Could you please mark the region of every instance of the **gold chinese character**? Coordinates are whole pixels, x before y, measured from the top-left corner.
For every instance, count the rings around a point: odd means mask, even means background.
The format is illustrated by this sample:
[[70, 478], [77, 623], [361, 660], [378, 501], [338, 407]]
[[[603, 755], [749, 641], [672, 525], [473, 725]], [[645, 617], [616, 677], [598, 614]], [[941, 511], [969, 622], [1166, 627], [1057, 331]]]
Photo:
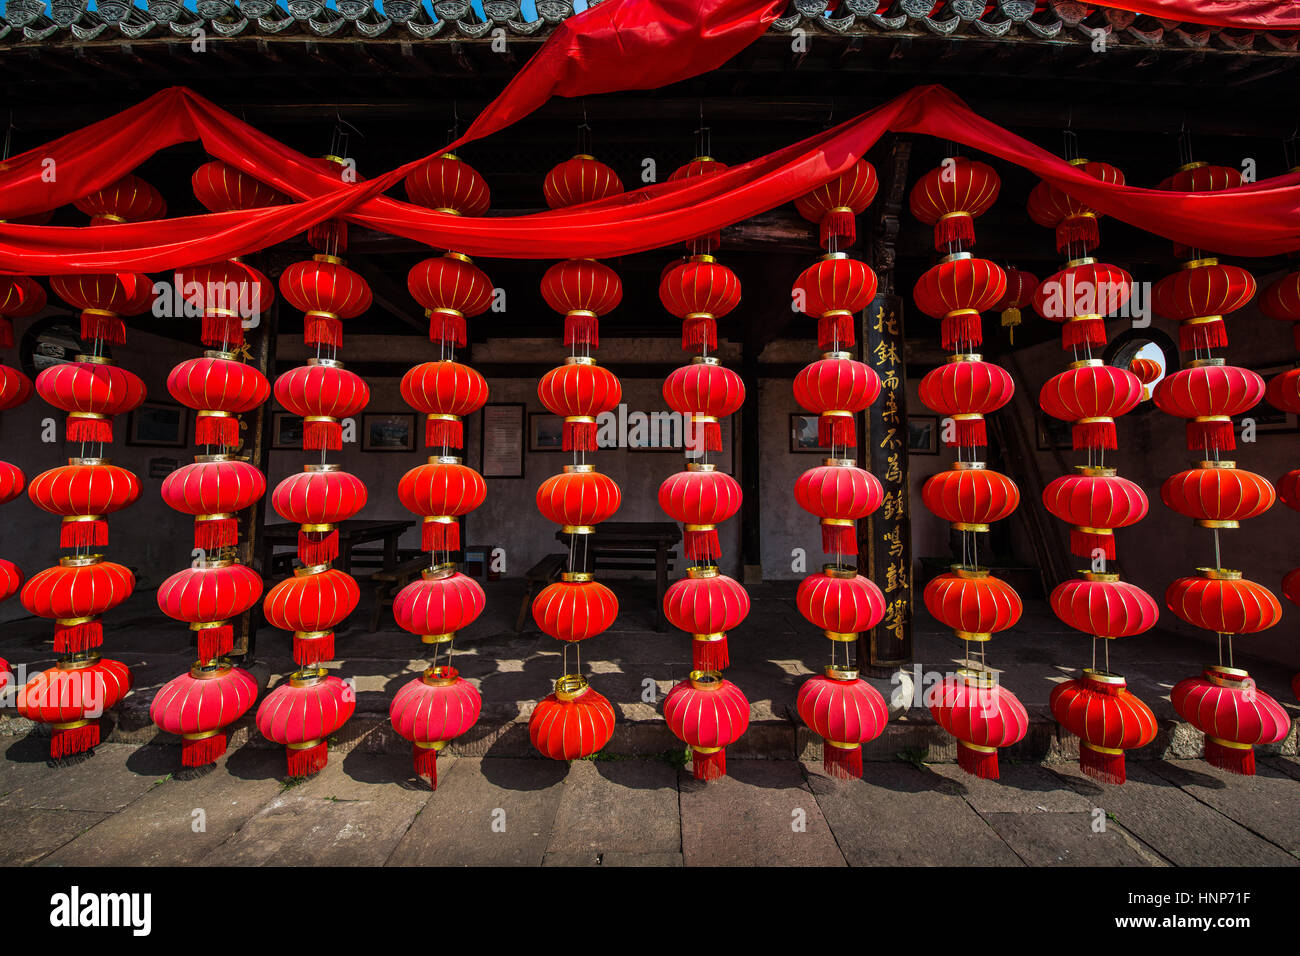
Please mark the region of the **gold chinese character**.
[[890, 564], [886, 570], [886, 592], [906, 589], [909, 584], [909, 578], [906, 567], [903, 562], [899, 560]]
[[889, 454], [884, 479], [889, 482], [896, 483], [901, 482], [901, 470], [898, 453]]

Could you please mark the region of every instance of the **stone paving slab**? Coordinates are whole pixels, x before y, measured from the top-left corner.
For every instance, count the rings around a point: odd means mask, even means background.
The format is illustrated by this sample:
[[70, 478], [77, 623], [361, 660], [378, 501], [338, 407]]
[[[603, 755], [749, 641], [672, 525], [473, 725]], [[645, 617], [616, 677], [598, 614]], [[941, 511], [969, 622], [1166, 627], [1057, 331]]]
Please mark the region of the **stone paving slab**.
[[988, 824], [1027, 866], [1156, 866], [1160, 860], [1128, 836], [1120, 826], [1109, 825], [1102, 830], [1093, 829], [1097, 818], [1090, 812], [993, 812], [980, 814]]
[[[980, 814], [1004, 813], [1069, 812], [1089, 812], [1093, 805], [1087, 798], [1069, 787], [1062, 779], [1041, 766], [1030, 764], [1012, 764], [1001, 761], [999, 780], [984, 780], [966, 773], [954, 764], [926, 763], [926, 770], [950, 782], [958, 793]], [[866, 775], [871, 776], [876, 767], [868, 765]]]
[[78, 810], [110, 813], [121, 810], [173, 771], [179, 769], [179, 752], [170, 748], [138, 747], [122, 744], [100, 744], [93, 753], [52, 764], [48, 758], [49, 738], [34, 734], [10, 740], [0, 753], [0, 808], [19, 807], [58, 810]]
[[72, 810], [53, 810], [4, 806], [0, 811], [0, 865], [9, 866], [33, 864], [61, 846], [91, 830], [97, 823], [112, 818], [108, 813]]
[[1255, 776], [1233, 774], [1200, 761], [1178, 762], [1153, 762], [1146, 766], [1158, 775], [1262, 838], [1294, 855], [1300, 855], [1300, 815], [1297, 811], [1297, 782], [1292, 776], [1258, 759]]
[[681, 852], [682, 844], [676, 768], [661, 760], [577, 760], [570, 764], [547, 853], [568, 854], [609, 853], [619, 851], [638, 853]]

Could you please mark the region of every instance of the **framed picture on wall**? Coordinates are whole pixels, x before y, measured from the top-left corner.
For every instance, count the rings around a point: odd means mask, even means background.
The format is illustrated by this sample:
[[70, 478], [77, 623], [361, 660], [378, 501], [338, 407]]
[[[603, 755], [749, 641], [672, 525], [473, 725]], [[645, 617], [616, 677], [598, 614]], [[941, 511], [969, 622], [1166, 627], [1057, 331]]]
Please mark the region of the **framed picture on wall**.
[[1037, 416], [1037, 429], [1038, 439], [1037, 446], [1039, 451], [1064, 450], [1071, 450], [1073, 446], [1072, 433], [1072, 426], [1070, 422], [1060, 420], [1048, 415], [1040, 410]]
[[935, 415], [907, 415], [908, 454], [925, 455], [937, 455], [939, 451], [939, 417]]
[[818, 454], [824, 457], [830, 454], [831, 448], [818, 444], [818, 426], [819, 416], [813, 414], [791, 413], [789, 417], [790, 433], [790, 453]]
[[273, 413], [272, 420], [272, 450], [280, 450], [301, 449], [303, 437], [303, 418], [285, 411], [278, 411]]
[[[1253, 419], [1257, 434], [1277, 433], [1294, 433], [1300, 431], [1296, 414], [1287, 412], [1272, 405], [1265, 397], [1254, 408], [1233, 419], [1234, 427], [1240, 436], [1244, 419]], [[1277, 375], [1291, 370], [1294, 366], [1287, 364], [1252, 369], [1264, 378], [1267, 382]]]
[[563, 451], [563, 420], [560, 416], [547, 412], [534, 412], [528, 414], [529, 438], [528, 451], [533, 452]]
[[182, 448], [188, 446], [189, 438], [187, 433], [188, 411], [184, 406], [169, 403], [146, 401], [129, 414], [126, 444], [137, 446], [170, 447]]
[[415, 450], [415, 426], [416, 416], [412, 413], [365, 413], [362, 417], [362, 450], [369, 452], [407, 452]]
[[525, 405], [521, 403], [494, 403], [483, 406], [481, 439], [482, 473], [484, 478], [524, 478], [524, 437]]

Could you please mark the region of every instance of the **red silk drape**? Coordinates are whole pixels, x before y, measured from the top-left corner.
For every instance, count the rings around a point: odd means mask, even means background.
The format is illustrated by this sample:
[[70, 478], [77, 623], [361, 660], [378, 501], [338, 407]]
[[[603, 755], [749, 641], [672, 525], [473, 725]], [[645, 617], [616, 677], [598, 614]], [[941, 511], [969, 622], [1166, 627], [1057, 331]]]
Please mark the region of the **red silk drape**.
[[1152, 16], [1161, 19], [1232, 28], [1273, 30], [1282, 29], [1300, 29], [1300, 4], [1295, 0], [1108, 0], [1103, 6]]

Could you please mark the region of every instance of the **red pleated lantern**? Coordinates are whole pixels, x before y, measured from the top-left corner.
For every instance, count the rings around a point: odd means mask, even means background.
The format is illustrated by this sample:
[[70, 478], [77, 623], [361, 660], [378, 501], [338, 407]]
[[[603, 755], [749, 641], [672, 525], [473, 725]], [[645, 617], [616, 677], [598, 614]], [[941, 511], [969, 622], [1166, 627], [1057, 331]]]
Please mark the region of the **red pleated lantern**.
[[952, 419], [955, 427], [951, 430], [941, 429], [946, 446], [987, 446], [986, 415], [1006, 405], [1014, 395], [1014, 383], [1009, 373], [996, 364], [984, 362], [978, 354], [960, 354], [949, 357], [947, 363], [928, 372], [920, 382], [919, 393], [922, 403], [940, 415]]
[[1277, 488], [1278, 498], [1286, 505], [1294, 510], [1300, 511], [1300, 468], [1286, 473], [1279, 480]]
[[279, 280], [280, 290], [286, 301], [304, 313], [304, 342], [308, 345], [326, 345], [337, 348], [342, 342], [342, 320], [357, 317], [372, 305], [372, 292], [364, 278], [343, 264], [342, 260], [330, 255], [316, 254], [311, 260], [294, 263], [285, 269]]
[[417, 776], [430, 780], [431, 788], [437, 790], [437, 755], [448, 742], [470, 730], [477, 721], [481, 710], [480, 693], [451, 666], [428, 667], [420, 677], [413, 679], [397, 691], [389, 708], [390, 721], [395, 731], [413, 744], [414, 768]]
[[984, 463], [956, 461], [951, 470], [940, 472], [927, 479], [922, 489], [922, 498], [926, 508], [961, 531], [988, 532], [990, 523], [1004, 518], [1011, 514], [1019, 504], [1020, 496], [1018, 488], [1010, 478], [985, 467]]
[[805, 471], [796, 482], [794, 492], [796, 500], [803, 509], [820, 518], [823, 552], [847, 555], [857, 554], [856, 520], [873, 513], [883, 500], [883, 488], [874, 475], [860, 468], [850, 459], [825, 459], [823, 465]]
[[722, 555], [716, 525], [732, 517], [740, 508], [743, 496], [740, 484], [729, 475], [716, 471], [716, 465], [704, 463], [688, 463], [685, 471], [672, 474], [661, 484], [658, 495], [660, 508], [674, 520], [684, 525], [685, 535], [684, 549], [688, 560], [695, 562], [711, 562]]
[[799, 689], [796, 699], [796, 708], [802, 720], [824, 740], [823, 767], [830, 775], [841, 779], [862, 777], [862, 758], [861, 745], [880, 736], [888, 722], [888, 708], [881, 694], [857, 676], [856, 670], [828, 665], [824, 674], [809, 678]]
[[287, 747], [287, 770], [290, 777], [309, 776], [324, 768], [328, 760], [328, 736], [337, 731], [355, 712], [355, 694], [351, 686], [322, 668], [309, 668], [295, 673], [264, 698], [256, 713], [256, 723], [259, 731], [265, 738]]
[[226, 727], [241, 717], [250, 709], [258, 694], [258, 684], [251, 674], [224, 661], [209, 663], [195, 663], [188, 672], [166, 683], [155, 695], [150, 706], [150, 718], [161, 731], [182, 736], [182, 766], [199, 767], [214, 763], [227, 749]]
[[194, 545], [207, 551], [237, 544], [238, 523], [235, 514], [261, 499], [266, 489], [265, 477], [259, 469], [245, 461], [224, 455], [199, 456], [194, 463], [183, 466], [170, 474], [163, 480], [161, 492], [163, 499], [172, 509], [195, 517]]
[[691, 451], [720, 451], [722, 447], [720, 419], [734, 414], [744, 404], [745, 388], [741, 377], [735, 372], [720, 365], [716, 356], [695, 356], [691, 365], [676, 368], [665, 380], [662, 391], [666, 403], [670, 408], [684, 416], [683, 426], [685, 447]]
[[594, 359], [583, 356], [571, 356], [565, 359], [565, 364], [546, 373], [539, 382], [538, 395], [544, 407], [549, 411], [564, 418], [562, 446], [565, 451], [594, 451], [597, 447], [597, 428], [596, 417], [617, 407], [622, 397], [621, 383], [611, 371], [597, 365]]
[[1065, 581], [1055, 587], [1050, 596], [1050, 604], [1055, 615], [1068, 626], [1088, 634], [1107, 639], [1135, 636], [1152, 628], [1158, 620], [1159, 610], [1154, 598], [1135, 585], [1121, 580], [1116, 573], [1083, 571], [1078, 579]]
[[854, 316], [867, 307], [877, 292], [878, 283], [875, 273], [866, 263], [850, 258], [845, 253], [832, 253], [803, 271], [793, 285], [794, 306], [803, 313], [818, 320], [818, 344], [822, 350], [837, 351], [854, 347], [856, 340]]
[[1267, 402], [1277, 408], [1295, 414], [1300, 414], [1300, 367], [1274, 376], [1268, 381], [1265, 394]]
[[25, 374], [16, 369], [0, 364], [0, 411], [5, 411], [19, 406], [28, 400], [33, 392], [33, 383]]
[[1001, 184], [998, 174], [987, 164], [961, 156], [945, 159], [941, 165], [923, 174], [912, 189], [909, 204], [912, 214], [919, 220], [934, 227], [934, 246], [937, 251], [945, 251], [951, 243], [975, 244], [974, 219], [988, 210], [997, 198]]
[[1254, 407], [1265, 394], [1265, 385], [1261, 376], [1247, 369], [1225, 365], [1221, 358], [1190, 362], [1188, 367], [1164, 378], [1156, 385], [1153, 395], [1156, 406], [1166, 413], [1189, 420], [1186, 427], [1188, 450], [1233, 450], [1236, 446], [1232, 418]]
[[992, 307], [1000, 312], [1001, 326], [1009, 329], [1009, 342], [1014, 344], [1014, 328], [1022, 324], [1022, 310], [1032, 304], [1034, 293], [1039, 284], [1038, 279], [1032, 274], [1022, 270], [1007, 267], [1004, 271], [1006, 278], [1006, 290], [1002, 298]]
[[542, 590], [532, 602], [531, 609], [533, 618], [542, 632], [558, 640], [569, 642], [583, 641], [606, 631], [613, 623], [618, 614], [619, 604], [615, 593], [586, 572], [563, 572], [559, 582], [552, 583]]
[[806, 220], [819, 224], [819, 243], [829, 250], [832, 239], [840, 240], [836, 246], [850, 246], [856, 241], [856, 216], [861, 215], [875, 198], [880, 183], [873, 165], [858, 158], [847, 171], [796, 199], [795, 204], [797, 210]]
[[741, 296], [740, 281], [734, 272], [708, 255], [691, 256], [687, 261], [671, 266], [662, 276], [659, 287], [659, 297], [665, 308], [676, 317], [683, 320], [682, 348], [687, 351], [717, 348], [716, 320], [730, 313], [739, 304]]
[[55, 294], [74, 307], [81, 310], [80, 338], [84, 340], [96, 339], [113, 344], [125, 343], [125, 325], [121, 316], [139, 314], [148, 309], [154, 300], [153, 285], [148, 276], [130, 273], [106, 274], [56, 275], [50, 277], [50, 284]]
[[132, 679], [129, 668], [123, 663], [92, 654], [82, 659], [61, 659], [57, 666], [38, 674], [18, 691], [17, 714], [34, 722], [52, 724], [51, 758], [56, 760], [92, 749], [100, 743], [101, 733], [99, 717], [123, 699], [131, 689]]
[[1300, 568], [1289, 571], [1284, 577], [1282, 584], [1284, 596], [1292, 603], [1300, 607]]
[[[1071, 250], [1077, 242], [1085, 252], [1094, 249], [1100, 242], [1098, 223], [1100, 214], [1052, 183], [1042, 181], [1032, 190], [1028, 202], [1028, 215], [1037, 225], [1055, 229], [1057, 253]], [[1116, 167], [1107, 163], [1072, 158], [1069, 163], [1101, 182], [1112, 185], [1125, 185], [1125, 175]]]
[[166, 204], [160, 192], [150, 184], [132, 174], [128, 174], [114, 182], [74, 202], [74, 206], [81, 212], [92, 217], [90, 226], [132, 222], [141, 222], [163, 218], [166, 214]]
[[1141, 401], [1148, 401], [1151, 397], [1151, 391], [1149, 386], [1160, 378], [1164, 371], [1163, 364], [1153, 359], [1136, 357], [1130, 360], [1129, 369], [1139, 380], [1143, 386]]
[[1292, 271], [1281, 277], [1265, 289], [1260, 302], [1260, 311], [1268, 317], [1280, 321], [1291, 322], [1296, 349], [1300, 352], [1300, 271]]
[[748, 728], [750, 717], [750, 703], [738, 687], [715, 672], [703, 672], [696, 670], [671, 690], [664, 701], [664, 716], [670, 730], [691, 748], [694, 779], [713, 780], [726, 775], [726, 747], [738, 740]]
[[282, 519], [300, 525], [297, 546], [298, 561], [307, 566], [328, 563], [339, 555], [337, 524], [353, 517], [363, 509], [367, 501], [367, 490], [364, 482], [349, 473], [343, 472], [338, 464], [306, 464], [302, 473], [289, 476], [278, 484], [272, 495], [272, 507]]
[[263, 273], [240, 261], [229, 260], [209, 264], [189, 267], [175, 273], [177, 294], [183, 297], [187, 316], [192, 309], [201, 313], [201, 341], [212, 348], [227, 351], [235, 349], [245, 342], [243, 320], [256, 320], [268, 311], [274, 300], [274, 285]]
[[1214, 191], [1239, 187], [1243, 184], [1242, 170], [1232, 167], [1210, 165], [1203, 161], [1195, 161], [1184, 165], [1174, 174], [1162, 182], [1158, 188], [1186, 192], [1199, 192]]
[[[690, 178], [715, 176], [727, 170], [727, 165], [709, 156], [697, 156], [688, 163], [671, 172], [668, 182], [673, 182]], [[688, 242], [688, 248], [694, 253], [706, 253], [714, 251], [720, 246], [720, 230], [716, 230], [708, 234], [694, 238]]]
[[573, 760], [588, 757], [602, 749], [612, 736], [615, 720], [614, 708], [606, 698], [591, 688], [584, 677], [575, 674], [562, 676], [555, 682], [554, 692], [538, 702], [529, 720], [529, 733], [532, 744], [543, 756], [557, 760]]
[[45, 402], [67, 413], [66, 437], [69, 442], [93, 442], [107, 444], [113, 441], [113, 417], [137, 409], [146, 398], [147, 390], [142, 380], [134, 373], [114, 365], [110, 358], [78, 355], [75, 361], [52, 366], [37, 374], [35, 389]]
[[26, 480], [22, 470], [9, 462], [0, 461], [0, 504], [4, 504], [18, 497], [24, 489]]
[[1023, 606], [1018, 594], [1009, 584], [994, 576], [986, 569], [954, 566], [952, 571], [938, 575], [927, 584], [923, 593], [923, 600], [929, 613], [964, 640], [982, 642], [990, 640], [994, 634], [1014, 626], [1021, 617]]
[[820, 573], [809, 575], [801, 581], [796, 594], [796, 602], [799, 612], [813, 625], [822, 629], [828, 639], [841, 643], [855, 642], [859, 633], [869, 630], [881, 621], [885, 613], [886, 601], [879, 588], [869, 579], [857, 573], [855, 568], [842, 568], [835, 565], [826, 565]]
[[235, 359], [235, 353], [205, 351], [204, 356], [180, 363], [168, 374], [167, 385], [169, 393], [181, 404], [196, 410], [195, 441], [200, 446], [237, 447], [240, 443], [238, 414], [249, 412], [266, 401], [271, 392], [270, 384], [260, 370]]
[[1181, 680], [1173, 689], [1170, 698], [1177, 713], [1205, 734], [1204, 757], [1209, 764], [1234, 773], [1251, 776], [1255, 773], [1254, 746], [1277, 743], [1285, 738], [1291, 729], [1291, 717], [1273, 698], [1261, 690], [1245, 670], [1217, 665], [1207, 667], [1201, 676]]
[[455, 551], [460, 549], [460, 529], [457, 518], [477, 509], [486, 499], [486, 483], [477, 472], [461, 463], [461, 459], [448, 456], [430, 458], [427, 463], [408, 471], [399, 482], [398, 497], [405, 508], [423, 518], [421, 546], [424, 551]]
[[1260, 515], [1272, 507], [1276, 500], [1275, 489], [1265, 478], [1251, 472], [1237, 469], [1232, 461], [1202, 461], [1197, 468], [1181, 472], [1168, 478], [1161, 486], [1161, 498], [1168, 507], [1196, 521], [1198, 526], [1210, 528], [1238, 528], [1240, 521]]
[[489, 392], [487, 382], [481, 374], [468, 366], [453, 361], [446, 360], [418, 364], [408, 371], [401, 380], [400, 389], [403, 400], [417, 411], [426, 415], [425, 447], [441, 447], [447, 449], [462, 449], [464, 444], [463, 418], [481, 409], [487, 400]]
[[571, 259], [556, 263], [544, 274], [541, 284], [542, 297], [552, 309], [565, 315], [563, 344], [569, 347], [577, 345], [595, 348], [599, 346], [598, 319], [618, 306], [622, 299], [622, 283], [614, 269], [591, 259]]
[[443, 564], [424, 570], [420, 580], [412, 582], [400, 590], [393, 600], [393, 616], [399, 627], [411, 633], [420, 635], [424, 644], [439, 644], [452, 642], [456, 632], [472, 624], [481, 614], [485, 606], [485, 595], [481, 586], [473, 579], [457, 571], [453, 564]]
[[[18, 593], [23, 583], [24, 578], [21, 569], [12, 561], [5, 559], [0, 559], [0, 603]], [[5, 669], [0, 667], [0, 671]]]
[[1070, 554], [1093, 558], [1095, 550], [1100, 550], [1108, 560], [1117, 557], [1113, 529], [1130, 526], [1142, 520], [1148, 513], [1149, 503], [1145, 494], [1137, 484], [1116, 474], [1115, 468], [1076, 466], [1076, 474], [1057, 477], [1043, 491], [1043, 502], [1048, 511], [1059, 519], [1071, 525]]
[[224, 162], [213, 160], [198, 167], [192, 175], [191, 184], [195, 197], [209, 212], [219, 212], [252, 209], [292, 202], [291, 198], [268, 185]]
[[663, 600], [664, 615], [673, 626], [692, 635], [693, 669], [699, 671], [721, 671], [730, 665], [727, 633], [738, 626], [748, 614], [751, 606], [748, 594], [740, 583], [721, 573], [714, 567], [692, 567], [687, 569], [687, 577], [676, 582], [668, 588]]
[[1082, 258], [1071, 262], [1062, 270], [1045, 279], [1034, 292], [1033, 302], [1037, 312], [1046, 319], [1062, 324], [1062, 348], [1071, 351], [1084, 344], [1090, 347], [1102, 347], [1107, 341], [1105, 318], [1124, 307], [1130, 298], [1133, 286], [1132, 275], [1118, 267], [1100, 262], [1092, 258]]
[[547, 173], [543, 185], [543, 194], [550, 209], [557, 209], [599, 200], [622, 193], [624, 189], [623, 183], [611, 167], [587, 154], [578, 154], [558, 164]]
[[0, 348], [12, 348], [15, 344], [12, 321], [17, 318], [24, 318], [37, 314], [46, 307], [47, 299], [44, 289], [32, 278], [25, 276], [0, 276]]
[[408, 274], [408, 288], [411, 294], [425, 309], [430, 322], [430, 340], [436, 342], [450, 342], [462, 348], [467, 344], [466, 318], [481, 314], [491, 306], [494, 292], [491, 281], [467, 256], [450, 251], [441, 257], [424, 260], [412, 268]]
[[342, 427], [339, 420], [358, 414], [369, 403], [370, 389], [361, 377], [347, 370], [341, 361], [321, 358], [310, 358], [307, 365], [289, 370], [276, 379], [274, 389], [276, 401], [292, 413], [303, 417], [303, 450], [339, 450], [342, 446]]
[[126, 508], [138, 499], [141, 486], [136, 476], [128, 470], [112, 465], [108, 459], [88, 458], [72, 458], [67, 465], [48, 470], [34, 477], [28, 487], [28, 495], [32, 502], [46, 512], [61, 516], [60, 548], [102, 547], [108, 544], [108, 527], [105, 516]]
[[539, 487], [536, 496], [536, 504], [543, 517], [555, 524], [559, 524], [565, 533], [586, 534], [594, 532], [594, 526], [608, 519], [618, 510], [622, 500], [620, 488], [613, 479], [596, 471], [594, 464], [564, 465], [563, 473], [546, 479]]
[[1221, 264], [1213, 257], [1186, 262], [1180, 271], [1157, 282], [1152, 293], [1152, 305], [1158, 314], [1179, 322], [1179, 348], [1183, 351], [1198, 351], [1225, 347], [1228, 343], [1223, 317], [1247, 304], [1255, 294], [1256, 284], [1250, 273], [1240, 267]]
[[490, 191], [486, 182], [479, 173], [452, 153], [445, 153], [424, 163], [407, 176], [403, 184], [410, 202], [438, 211], [455, 215], [480, 216], [490, 207]]
[[296, 663], [305, 666], [334, 658], [334, 628], [354, 610], [359, 600], [359, 588], [351, 576], [326, 564], [296, 569], [293, 576], [278, 583], [267, 593], [263, 601], [263, 611], [270, 626], [293, 632], [293, 655]]
[[59, 564], [33, 575], [23, 587], [20, 596], [21, 604], [33, 615], [54, 620], [54, 651], [60, 654], [81, 652], [101, 645], [103, 632], [100, 615], [118, 606], [132, 594], [136, 579], [128, 567], [103, 560], [100, 554], [60, 558]]
[[1181, 619], [1198, 628], [1222, 634], [1242, 634], [1257, 633], [1277, 624], [1281, 617], [1281, 606], [1276, 597], [1264, 586], [1242, 578], [1242, 572], [1222, 569], [1200, 568], [1198, 577], [1179, 577], [1166, 589], [1165, 598], [1167, 607]]
[[1074, 449], [1116, 449], [1118, 445], [1114, 419], [1130, 411], [1140, 403], [1143, 389], [1140, 379], [1129, 371], [1104, 364], [1100, 359], [1088, 359], [1071, 363], [1067, 370], [1050, 378], [1040, 391], [1039, 405], [1048, 415], [1072, 423], [1072, 444]]
[[198, 659], [203, 662], [211, 661], [230, 652], [233, 647], [233, 627], [230, 621], [252, 608], [263, 594], [262, 577], [250, 568], [234, 561], [222, 559], [183, 569], [168, 577], [157, 590], [157, 602], [161, 611], [170, 618], [187, 623], [196, 634]]
[[988, 260], [976, 258], [965, 252], [946, 257], [923, 274], [913, 289], [916, 306], [932, 318], [941, 319], [941, 339], [944, 349], [953, 352], [973, 351], [982, 341], [980, 313], [996, 306], [1006, 294], [1006, 276], [1002, 269]]
[[827, 447], [857, 447], [855, 416], [871, 405], [880, 394], [881, 382], [878, 375], [867, 364], [850, 359], [848, 352], [827, 352], [821, 360], [804, 367], [796, 376], [793, 387], [794, 396], [799, 405], [806, 410], [819, 415], [818, 444]]
[[984, 779], [999, 779], [998, 749], [1017, 743], [1024, 738], [1028, 729], [1028, 715], [1020, 701], [987, 672], [962, 669], [955, 675], [945, 678], [940, 688], [940, 700], [929, 708], [936, 721], [958, 741], [958, 765], [962, 770]]
[[1150, 708], [1128, 690], [1124, 677], [1086, 668], [1081, 678], [1057, 684], [1050, 695], [1050, 709], [1055, 719], [1069, 731], [1080, 738], [1079, 766], [1086, 775], [1106, 783], [1121, 784], [1126, 780], [1125, 751], [1141, 748], [1154, 741], [1158, 729], [1155, 717]]

